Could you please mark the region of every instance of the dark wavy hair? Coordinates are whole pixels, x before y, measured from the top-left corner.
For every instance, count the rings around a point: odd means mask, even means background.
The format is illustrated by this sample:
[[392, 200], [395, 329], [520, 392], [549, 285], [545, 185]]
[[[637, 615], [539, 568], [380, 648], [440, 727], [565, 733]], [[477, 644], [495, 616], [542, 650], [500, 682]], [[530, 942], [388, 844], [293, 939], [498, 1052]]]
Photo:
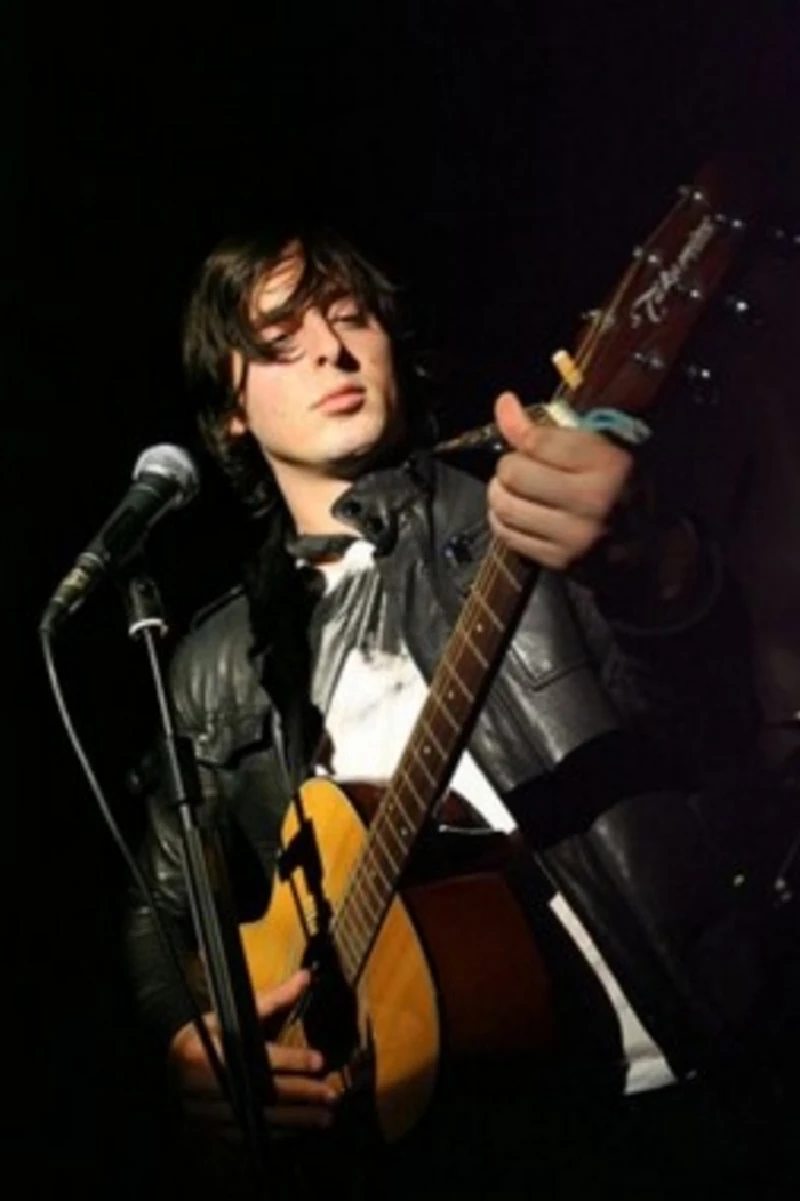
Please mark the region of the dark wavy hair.
[[[272, 473], [254, 437], [249, 432], [236, 437], [229, 432], [229, 419], [239, 411], [249, 362], [275, 361], [276, 356], [261, 337], [265, 320], [253, 315], [252, 300], [256, 286], [291, 254], [298, 252], [303, 269], [291, 296], [278, 314], [269, 314], [269, 320], [295, 320], [312, 303], [323, 307], [337, 297], [347, 293], [378, 320], [392, 340], [395, 368], [405, 413], [409, 441], [418, 446], [431, 442], [436, 433], [432, 407], [422, 392], [426, 374], [414, 355], [412, 335], [400, 318], [397, 287], [340, 234], [322, 226], [309, 229], [282, 229], [271, 234], [227, 238], [215, 247], [203, 263], [186, 309], [183, 332], [183, 364], [202, 439], [239, 499], [253, 517], [260, 518], [272, 512], [279, 497]], [[245, 362], [241, 380], [234, 386], [231, 354], [238, 350]]]

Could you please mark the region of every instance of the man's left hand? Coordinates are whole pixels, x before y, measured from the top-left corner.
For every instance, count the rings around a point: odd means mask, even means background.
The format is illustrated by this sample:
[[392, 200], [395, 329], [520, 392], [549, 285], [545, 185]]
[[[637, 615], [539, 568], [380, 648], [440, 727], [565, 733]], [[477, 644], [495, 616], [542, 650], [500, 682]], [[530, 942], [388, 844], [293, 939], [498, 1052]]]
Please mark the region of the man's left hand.
[[600, 435], [584, 430], [534, 424], [524, 411], [518, 396], [506, 392], [498, 398], [495, 411], [498, 427], [511, 449], [500, 460], [488, 490], [489, 523], [494, 533], [513, 550], [550, 569], [565, 570], [583, 558], [607, 532], [610, 516], [620, 500], [633, 467], [632, 456]]

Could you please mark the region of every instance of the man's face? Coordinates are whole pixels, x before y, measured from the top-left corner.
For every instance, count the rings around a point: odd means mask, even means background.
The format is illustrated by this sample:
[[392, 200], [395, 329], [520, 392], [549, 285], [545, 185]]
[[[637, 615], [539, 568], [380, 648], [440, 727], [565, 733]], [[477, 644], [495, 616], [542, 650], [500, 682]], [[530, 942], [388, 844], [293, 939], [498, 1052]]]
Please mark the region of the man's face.
[[[361, 310], [354, 297], [340, 296], [324, 310], [312, 306], [291, 323], [267, 324], [260, 336], [280, 354], [280, 361], [248, 364], [240, 414], [231, 421], [233, 434], [250, 430], [277, 474], [288, 469], [326, 476], [347, 475], [396, 432], [400, 418], [390, 338], [374, 316]], [[254, 313], [267, 316], [291, 297], [303, 266], [297, 254], [290, 254], [257, 286], [252, 301]], [[242, 356], [233, 354], [234, 382], [241, 380]]]

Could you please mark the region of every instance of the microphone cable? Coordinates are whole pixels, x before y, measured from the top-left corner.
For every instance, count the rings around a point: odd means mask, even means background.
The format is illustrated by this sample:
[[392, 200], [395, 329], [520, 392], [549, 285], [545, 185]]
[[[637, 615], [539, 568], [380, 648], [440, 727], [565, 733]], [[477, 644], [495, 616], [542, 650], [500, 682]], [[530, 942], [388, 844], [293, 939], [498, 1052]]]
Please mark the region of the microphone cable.
[[206, 1025], [199, 1004], [186, 979], [178, 952], [158, 909], [152, 889], [140, 867], [127, 845], [75, 728], [67, 707], [53, 655], [52, 636], [46, 628], [39, 628], [40, 641], [48, 678], [59, 715], [74, 753], [80, 765], [106, 825], [137, 887], [145, 899], [153, 918], [158, 937], [167, 961], [172, 969], [191, 1010], [191, 1018], [223, 1095], [231, 1106], [232, 1112], [237, 1112], [223, 1063]]

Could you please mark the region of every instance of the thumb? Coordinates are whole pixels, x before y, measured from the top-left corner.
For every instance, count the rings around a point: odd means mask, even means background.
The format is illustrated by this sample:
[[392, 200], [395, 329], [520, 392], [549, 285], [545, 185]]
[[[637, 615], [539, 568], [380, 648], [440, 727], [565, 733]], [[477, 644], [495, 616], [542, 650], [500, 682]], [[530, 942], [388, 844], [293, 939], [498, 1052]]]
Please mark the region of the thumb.
[[508, 444], [515, 450], [530, 454], [539, 440], [540, 430], [526, 413], [518, 396], [512, 392], [504, 392], [498, 398], [495, 405], [495, 417], [500, 432]]
[[310, 973], [306, 970], [299, 970], [291, 975], [277, 986], [255, 990], [255, 1000], [257, 1013], [262, 1018], [269, 1018], [284, 1009], [288, 1009], [298, 1001], [310, 984]]

